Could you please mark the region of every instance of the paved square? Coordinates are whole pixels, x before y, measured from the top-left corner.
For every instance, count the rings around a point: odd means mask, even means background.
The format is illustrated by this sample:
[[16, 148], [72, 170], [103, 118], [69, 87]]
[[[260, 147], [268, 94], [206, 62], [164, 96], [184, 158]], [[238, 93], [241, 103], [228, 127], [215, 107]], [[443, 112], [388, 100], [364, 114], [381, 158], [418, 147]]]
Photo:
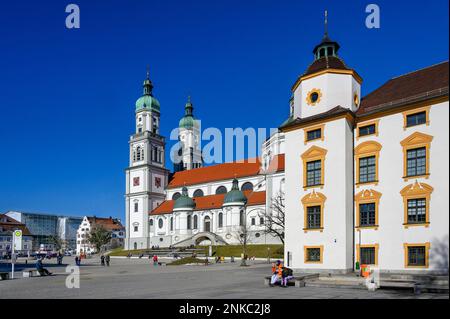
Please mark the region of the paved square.
[[[83, 261], [80, 271], [80, 289], [68, 289], [65, 285], [66, 278], [65, 267], [57, 266], [53, 260], [44, 262], [44, 266], [57, 275], [49, 277], [22, 278], [22, 272], [16, 272], [16, 280], [0, 281], [0, 298], [175, 298], [197, 298], [201, 299], [218, 298], [233, 299], [256, 298], [279, 298], [283, 299], [300, 298], [368, 298], [372, 299], [385, 298], [439, 298], [448, 299], [448, 295], [442, 294], [422, 294], [416, 297], [412, 292], [404, 291], [393, 291], [379, 290], [375, 292], [369, 292], [365, 290], [309, 287], [301, 288], [290, 287], [286, 289], [264, 286], [262, 278], [270, 273], [270, 265], [259, 261], [252, 262], [250, 267], [240, 267], [239, 262], [235, 263], [215, 264], [207, 266], [164, 266], [154, 267], [150, 259], [121, 259], [111, 258], [111, 267], [102, 267], [98, 258]], [[73, 258], [65, 257], [64, 263], [73, 264]], [[0, 271], [5, 271], [7, 265], [0, 263]], [[34, 261], [25, 267], [34, 268]], [[23, 269], [25, 265], [19, 265], [18, 270]]]

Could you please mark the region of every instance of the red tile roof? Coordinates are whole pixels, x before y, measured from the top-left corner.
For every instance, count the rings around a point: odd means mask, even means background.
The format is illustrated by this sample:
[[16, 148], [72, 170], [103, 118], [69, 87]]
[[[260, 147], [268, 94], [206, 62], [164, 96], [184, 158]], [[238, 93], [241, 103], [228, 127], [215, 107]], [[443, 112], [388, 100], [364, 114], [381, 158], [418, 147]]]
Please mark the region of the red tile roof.
[[[195, 197], [194, 200], [196, 204], [195, 210], [201, 210], [214, 209], [221, 208], [224, 200], [225, 194], [221, 194], [217, 195], [211, 195], [200, 197]], [[255, 192], [249, 191], [244, 191], [244, 194], [247, 196], [248, 200], [247, 206], [252, 206], [265, 204], [266, 200], [266, 191]], [[175, 200], [166, 200], [160, 204], [157, 208], [150, 212], [150, 215], [159, 215], [172, 213]]]
[[[184, 171], [176, 172], [169, 183], [167, 188], [175, 188], [185, 186], [205, 183], [236, 178], [251, 176], [255, 176], [265, 172], [260, 171], [261, 164], [259, 158], [252, 158], [241, 161], [219, 164]], [[284, 154], [280, 154], [275, 156], [270, 165], [269, 170], [265, 173], [272, 173], [280, 171], [284, 171]]]
[[13, 231], [18, 229], [22, 230], [22, 234], [23, 236], [27, 236], [32, 235], [28, 229], [25, 225], [25, 224], [21, 223], [5, 214], [0, 214], [0, 233], [5, 232], [9, 233]]
[[94, 216], [95, 217], [88, 217], [89, 222], [93, 225], [97, 225], [101, 226], [107, 230], [111, 231], [116, 230], [120, 230], [124, 229], [123, 225], [121, 224], [119, 220], [111, 217], [107, 218], [103, 218]]
[[449, 76], [449, 62], [447, 61], [394, 78], [388, 81], [380, 87], [367, 95], [361, 101], [361, 105], [356, 114], [362, 115], [379, 110], [388, 106], [393, 106], [396, 104], [404, 103], [409, 101], [414, 102], [421, 97], [427, 99], [433, 97], [433, 94], [446, 94], [442, 89], [446, 90], [448, 96]]

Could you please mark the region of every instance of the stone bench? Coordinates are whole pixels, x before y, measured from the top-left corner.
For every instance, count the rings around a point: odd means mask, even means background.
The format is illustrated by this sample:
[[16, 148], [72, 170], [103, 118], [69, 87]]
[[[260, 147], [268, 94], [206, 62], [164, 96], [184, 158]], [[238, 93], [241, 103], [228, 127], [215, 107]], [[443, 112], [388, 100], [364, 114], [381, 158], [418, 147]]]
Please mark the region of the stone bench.
[[[305, 287], [305, 284], [306, 280], [311, 279], [318, 278], [319, 276], [320, 275], [317, 273], [312, 274], [308, 274], [295, 276], [290, 280], [288, 282], [288, 286], [303, 287]], [[268, 286], [270, 285], [271, 277], [272, 276], [266, 276], [264, 279], [264, 285]]]
[[24, 269], [22, 272], [23, 279], [24, 278], [28, 278], [32, 277], [41, 276], [37, 270], [35, 269]]
[[2, 280], [6, 280], [10, 279], [10, 275], [9, 272], [0, 272], [0, 279]]
[[420, 294], [422, 289], [423, 285], [419, 283], [414, 281], [402, 280], [382, 280], [380, 283], [380, 287], [381, 289], [385, 288], [404, 289], [412, 289], [414, 293], [415, 294]]

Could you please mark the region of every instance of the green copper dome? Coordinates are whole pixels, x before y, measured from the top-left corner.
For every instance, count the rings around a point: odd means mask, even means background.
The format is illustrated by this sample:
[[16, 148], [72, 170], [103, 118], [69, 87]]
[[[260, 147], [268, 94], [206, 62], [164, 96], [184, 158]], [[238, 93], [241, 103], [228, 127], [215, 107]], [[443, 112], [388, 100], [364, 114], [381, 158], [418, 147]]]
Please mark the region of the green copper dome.
[[232, 188], [225, 196], [223, 204], [236, 203], [241, 203], [245, 204], [247, 201], [247, 199], [243, 192], [239, 189], [238, 181], [239, 180], [235, 179], [233, 181]]
[[185, 106], [185, 115], [180, 119], [179, 124], [179, 128], [191, 129], [192, 128], [195, 126], [195, 119], [193, 115], [193, 106], [190, 100], [190, 96], [189, 95], [188, 100]]
[[176, 199], [174, 205], [174, 209], [194, 209], [196, 205], [193, 199], [188, 196], [188, 191], [186, 187], [183, 187], [181, 196]]
[[152, 93], [153, 85], [150, 79], [149, 80], [149, 75], [147, 72], [147, 77], [145, 81], [143, 83], [143, 96], [140, 97], [136, 102], [136, 112], [140, 111], [141, 110], [149, 110], [154, 111], [159, 113], [160, 111], [160, 105], [158, 100], [154, 97]]

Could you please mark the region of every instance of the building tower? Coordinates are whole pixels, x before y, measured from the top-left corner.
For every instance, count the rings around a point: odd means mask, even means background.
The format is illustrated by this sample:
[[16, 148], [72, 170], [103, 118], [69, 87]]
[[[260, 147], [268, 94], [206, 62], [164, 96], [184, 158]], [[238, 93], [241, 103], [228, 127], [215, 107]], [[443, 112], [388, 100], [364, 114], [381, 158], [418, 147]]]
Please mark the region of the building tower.
[[193, 106], [189, 95], [185, 108], [185, 115], [179, 120], [179, 134], [180, 148], [178, 152], [178, 158], [179, 162], [174, 164], [174, 170], [177, 171], [187, 170], [202, 167], [203, 163], [200, 144], [200, 128], [199, 121], [196, 120], [193, 115]]
[[[341, 272], [347, 272], [353, 269], [352, 254], [353, 250], [354, 212], [354, 188], [353, 151], [354, 141], [353, 137], [354, 115], [359, 106], [362, 79], [355, 70], [347, 66], [343, 60], [338, 56], [339, 44], [331, 39], [328, 34], [326, 14], [325, 30], [322, 40], [313, 50], [314, 60], [291, 88], [294, 95], [292, 116], [280, 129], [285, 133], [285, 156], [287, 165], [285, 169], [286, 226], [285, 231], [285, 255], [289, 266], [298, 269], [311, 268]], [[309, 252], [323, 255], [323, 262], [312, 264], [304, 257]], [[314, 225], [311, 218], [320, 214]], [[339, 163], [339, 169], [335, 169], [335, 163]], [[326, 208], [333, 207], [333, 212]], [[335, 185], [340, 185], [338, 190]]]
[[143, 83], [143, 95], [136, 101], [135, 108], [136, 133], [130, 137], [129, 146], [129, 166], [126, 170], [126, 233], [125, 248], [128, 249], [150, 248], [149, 220], [148, 216], [149, 212], [160, 204], [165, 198], [164, 190], [168, 182], [169, 171], [165, 167], [165, 139], [160, 134], [160, 105], [157, 99], [152, 94], [153, 85], [149, 77], [149, 73], [147, 70], [147, 76]]

